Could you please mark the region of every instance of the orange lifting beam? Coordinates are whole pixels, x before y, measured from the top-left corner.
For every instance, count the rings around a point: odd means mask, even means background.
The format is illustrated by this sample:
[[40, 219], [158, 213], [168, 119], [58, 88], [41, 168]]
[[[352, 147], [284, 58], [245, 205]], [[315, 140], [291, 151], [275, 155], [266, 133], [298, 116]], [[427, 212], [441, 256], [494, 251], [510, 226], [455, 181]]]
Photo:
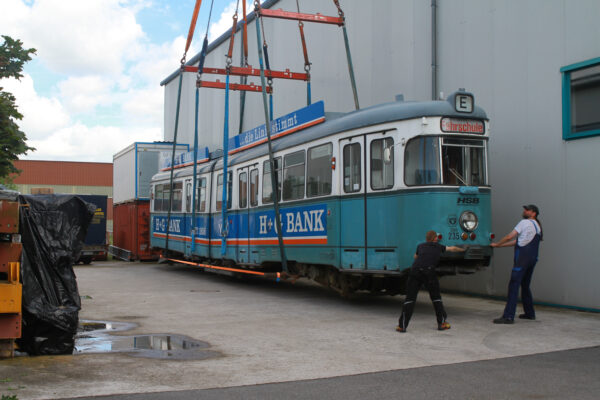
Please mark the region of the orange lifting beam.
[[[262, 87], [254, 84], [245, 84], [229, 83], [229, 89], [232, 90], [244, 91], [257, 92], [262, 92]], [[197, 87], [203, 87], [219, 89], [226, 89], [226, 82], [221, 82], [217, 80], [216, 82], [212, 81], [206, 81], [198, 80], [196, 83]], [[267, 92], [271, 94], [271, 89], [267, 87]]]
[[279, 10], [265, 9], [261, 7], [258, 11], [258, 15], [265, 17], [284, 19], [301, 21], [331, 24], [340, 26], [344, 26], [344, 17], [337, 17], [325, 16], [319, 13], [315, 14], [309, 14], [294, 12], [285, 11], [280, 9]]
[[262, 276], [270, 278], [274, 278], [278, 281], [282, 278], [287, 278], [287, 274], [280, 272], [264, 272], [248, 270], [237, 268], [226, 267], [207, 264], [197, 263], [189, 261], [169, 258], [167, 260], [179, 263], [200, 267], [207, 269], [211, 269], [231, 272]]
[[[265, 70], [265, 76], [278, 79], [302, 80], [307, 81], [309, 78], [307, 73], [290, 72], [287, 68], [285, 71]], [[241, 76], [260, 76], [260, 69], [256, 69], [250, 66], [246, 67], [240, 67], [230, 66], [230, 75]], [[203, 67], [203, 73], [221, 75], [226, 75], [228, 71], [224, 68], [215, 68]], [[190, 66], [185, 65], [184, 70], [187, 72], [197, 72], [199, 67]]]

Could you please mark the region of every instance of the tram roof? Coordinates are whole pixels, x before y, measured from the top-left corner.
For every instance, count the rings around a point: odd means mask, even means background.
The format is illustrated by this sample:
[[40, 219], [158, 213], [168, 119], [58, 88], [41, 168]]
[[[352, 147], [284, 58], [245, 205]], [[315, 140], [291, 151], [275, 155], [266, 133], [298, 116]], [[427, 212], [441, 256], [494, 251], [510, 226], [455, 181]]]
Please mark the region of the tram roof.
[[[338, 133], [380, 124], [424, 117], [431, 117], [435, 116], [487, 120], [487, 115], [481, 107], [475, 106], [472, 113], [467, 114], [456, 111], [454, 107], [454, 93], [446, 100], [415, 102], [396, 101], [377, 105], [347, 113], [333, 119], [329, 119], [322, 123], [272, 141], [273, 152], [279, 151], [330, 136]], [[231, 166], [264, 156], [268, 154], [268, 144], [264, 143], [257, 146], [229, 156], [228, 164]], [[223, 164], [222, 156], [197, 167], [197, 173], [201, 174], [210, 171], [212, 164], [216, 161], [215, 170], [221, 169]], [[171, 176], [169, 171], [155, 175], [156, 179], [163, 179]], [[174, 177], [185, 175], [183, 170], [174, 171]]]

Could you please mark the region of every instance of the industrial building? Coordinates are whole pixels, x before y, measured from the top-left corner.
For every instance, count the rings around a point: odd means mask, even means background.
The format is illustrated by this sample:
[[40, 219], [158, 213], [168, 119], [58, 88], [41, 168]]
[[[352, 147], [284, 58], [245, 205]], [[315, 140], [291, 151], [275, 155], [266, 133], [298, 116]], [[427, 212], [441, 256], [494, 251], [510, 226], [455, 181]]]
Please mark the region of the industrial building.
[[21, 194], [66, 194], [99, 195], [107, 196], [107, 206], [106, 213], [107, 231], [112, 234], [113, 186], [113, 163], [57, 161], [29, 160], [16, 160], [13, 165], [22, 172], [14, 178], [14, 183]]
[[[360, 107], [392, 101], [401, 93], [406, 101], [440, 99], [462, 87], [475, 94], [475, 102], [486, 111], [491, 123], [491, 137], [489, 145], [489, 179], [492, 185], [493, 227], [498, 238], [510, 232], [521, 217], [522, 205], [533, 203], [539, 206], [544, 232], [540, 258], [533, 277], [532, 288], [535, 300], [547, 304], [599, 311], [600, 297], [597, 284], [600, 273], [593, 249], [598, 242], [600, 219], [595, 203], [600, 196], [600, 168], [594, 157], [600, 149], [600, 26], [597, 22], [600, 3], [594, 0], [571, 1], [439, 0], [381, 0], [374, 2], [342, 0]], [[313, 101], [324, 100], [326, 112], [349, 112], [355, 108], [341, 27], [306, 23], [304, 27], [311, 66], [311, 94]], [[265, 19], [263, 27], [272, 69], [304, 72], [304, 62], [297, 21]], [[443, 278], [442, 284], [446, 289], [489, 296], [505, 296], [512, 265], [512, 249], [496, 249], [490, 268], [473, 275]], [[199, 100], [199, 141], [213, 150], [221, 147], [224, 122], [224, 91], [201, 88]], [[260, 93], [247, 93], [244, 98], [236, 92], [230, 97], [229, 136], [264, 123], [263, 103]], [[177, 143], [194, 145], [195, 73], [184, 73]], [[305, 83], [277, 80], [274, 84], [274, 116], [279, 116], [307, 105]], [[161, 81], [165, 88], [164, 141], [173, 141], [180, 70]], [[230, 33], [226, 33], [210, 44], [205, 66], [224, 68]], [[338, 12], [332, 1], [299, 0], [300, 12], [338, 16]], [[252, 14], [248, 20], [249, 64], [258, 68], [256, 20]], [[269, 0], [262, 7], [297, 11], [297, 2], [292, 0]], [[241, 23], [235, 38], [233, 65], [240, 65]], [[187, 62], [197, 66], [197, 56]]]

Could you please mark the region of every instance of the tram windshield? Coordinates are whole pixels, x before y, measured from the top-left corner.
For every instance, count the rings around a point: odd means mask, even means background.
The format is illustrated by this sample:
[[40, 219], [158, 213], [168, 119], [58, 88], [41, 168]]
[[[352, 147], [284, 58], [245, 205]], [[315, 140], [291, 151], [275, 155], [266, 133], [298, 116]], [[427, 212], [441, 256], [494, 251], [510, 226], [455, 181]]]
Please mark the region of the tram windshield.
[[488, 185], [487, 181], [485, 141], [480, 139], [472, 139], [449, 137], [418, 137], [408, 142], [405, 152], [405, 183], [410, 186], [419, 185], [442, 185], [473, 186]]

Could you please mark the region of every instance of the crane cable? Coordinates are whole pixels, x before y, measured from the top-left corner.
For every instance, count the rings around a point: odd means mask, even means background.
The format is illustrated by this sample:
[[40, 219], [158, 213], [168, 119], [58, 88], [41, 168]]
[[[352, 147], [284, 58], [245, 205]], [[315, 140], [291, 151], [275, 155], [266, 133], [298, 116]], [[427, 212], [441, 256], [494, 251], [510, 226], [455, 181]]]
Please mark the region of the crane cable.
[[350, 50], [349, 43], [345, 21], [345, 16], [343, 10], [342, 10], [338, 0], [333, 0], [338, 10], [338, 14], [343, 21], [344, 22], [342, 26], [343, 33], [346, 52], [348, 66], [351, 84], [354, 100], [356, 110], [360, 109], [356, 85], [353, 66]]
[[229, 125], [229, 85], [234, 41], [237, 24], [239, 5], [239, 0], [237, 0], [236, 9], [233, 19], [233, 24], [231, 32], [229, 48], [226, 58], [226, 72], [225, 95], [224, 127], [223, 138], [223, 185], [221, 209], [222, 218], [221, 233], [221, 256], [225, 256], [227, 248], [227, 239], [229, 231], [229, 222], [227, 218], [229, 177], [228, 166]]
[[[274, 114], [273, 107], [274, 109], [273, 102], [273, 82], [272, 77], [270, 71], [271, 71], [268, 52], [268, 46], [266, 40], [266, 36], [264, 30], [264, 21], [262, 15], [260, 15], [260, 24], [262, 33], [263, 41], [263, 47], [264, 60], [266, 68], [269, 72], [267, 79], [267, 83], [270, 89], [269, 100], [269, 120], [272, 121], [273, 119], [273, 112]], [[260, 4], [256, 7], [260, 8]], [[255, 0], [255, 4], [257, 3]], [[257, 21], [258, 24], [258, 18]]]
[[179, 121], [181, 95], [182, 81], [187, 52], [191, 44], [195, 29], [196, 23], [202, 0], [196, 0], [185, 48], [183, 56], [180, 61], [180, 69], [178, 87], [178, 91], [176, 107], [176, 112], [171, 160], [171, 164], [169, 188], [169, 199], [167, 217], [165, 244], [165, 256], [168, 257], [170, 224], [171, 220], [171, 214], [173, 203], [173, 188], [174, 164], [177, 142], [177, 137]]
[[[264, 116], [265, 118], [265, 126], [266, 130], [271, 178], [272, 198], [274, 206], [275, 216], [275, 226], [274, 228], [277, 234], [282, 266], [282, 270], [286, 272], [288, 271], [287, 260], [283, 239], [281, 226], [281, 220], [279, 208], [277, 176], [275, 168], [271, 139], [271, 123], [268, 115], [266, 89], [264, 64], [263, 63], [263, 52], [260, 44], [261, 40], [260, 30], [258, 26], [256, 28], [258, 53], [260, 68], [260, 74], [262, 90]], [[260, 4], [259, 0], [254, 1], [256, 11], [257, 15], [260, 8]], [[263, 18], [256, 18], [256, 24], [260, 24], [262, 19]]]
[[193, 176], [192, 205], [191, 238], [191, 253], [195, 251], [196, 226], [197, 190], [198, 192], [197, 171], [198, 149], [198, 125], [199, 103], [199, 90], [202, 72], [207, 51], [208, 43], [207, 35], [209, 30], [212, 13], [214, 2], [214, 0], [211, 0], [211, 4], [209, 14], [207, 25], [199, 60], [196, 80], [195, 103], [194, 151]]
[[[241, 50], [240, 55], [240, 65], [243, 67], [248, 67], [248, 48], [247, 25], [246, 2], [244, 0], [242, 4], [243, 4], [243, 29], [242, 33], [243, 37]], [[245, 109], [245, 105], [246, 91], [242, 90], [240, 92], [240, 110], [238, 130], [238, 134], [242, 133], [243, 129], [243, 122]], [[247, 85], [247, 76], [243, 74], [240, 78], [240, 85]]]

